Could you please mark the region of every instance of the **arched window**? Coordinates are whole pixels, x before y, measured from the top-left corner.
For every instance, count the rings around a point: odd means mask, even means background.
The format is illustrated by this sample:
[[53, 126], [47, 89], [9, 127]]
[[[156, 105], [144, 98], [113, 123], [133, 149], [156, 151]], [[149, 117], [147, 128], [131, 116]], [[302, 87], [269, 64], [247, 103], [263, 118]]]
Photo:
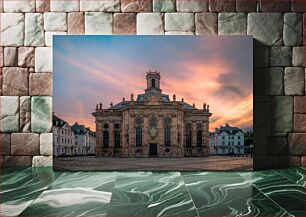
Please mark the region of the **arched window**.
[[191, 124], [187, 123], [189, 124], [186, 124], [186, 147], [191, 147], [192, 141], [192, 129]]
[[155, 79], [153, 79], [151, 80], [152, 86], [151, 84], [152, 88], [155, 88]]
[[198, 131], [197, 134], [197, 147], [202, 147], [202, 131]]
[[166, 147], [170, 147], [171, 143], [171, 132], [170, 127], [165, 127], [164, 130], [164, 143]]
[[115, 143], [115, 148], [120, 148], [120, 131], [118, 130], [116, 130], [114, 134], [115, 139], [114, 137]]
[[103, 134], [103, 146], [104, 148], [108, 148], [109, 146], [109, 135], [108, 131], [104, 131]]
[[141, 147], [142, 145], [142, 128], [140, 127], [136, 127], [136, 147]]

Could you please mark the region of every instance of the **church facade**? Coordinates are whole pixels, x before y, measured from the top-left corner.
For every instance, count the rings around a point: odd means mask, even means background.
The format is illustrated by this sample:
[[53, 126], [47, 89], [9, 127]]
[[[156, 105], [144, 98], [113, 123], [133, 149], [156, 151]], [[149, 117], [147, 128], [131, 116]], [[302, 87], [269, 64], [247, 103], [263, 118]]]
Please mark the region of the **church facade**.
[[194, 104], [190, 105], [183, 100], [177, 101], [175, 94], [170, 101], [169, 95], [163, 94], [160, 88], [160, 81], [161, 77], [159, 72], [150, 72], [146, 73], [147, 86], [145, 93], [137, 95], [136, 99], [132, 93], [130, 101], [124, 99], [119, 103], [114, 105], [111, 103], [109, 108], [104, 109], [101, 103], [96, 106], [96, 110], [91, 114], [95, 117], [96, 127], [96, 156], [103, 157], [176, 157], [209, 156], [209, 117], [212, 115], [209, 110], [209, 106], [204, 103], [203, 108], [197, 109]]

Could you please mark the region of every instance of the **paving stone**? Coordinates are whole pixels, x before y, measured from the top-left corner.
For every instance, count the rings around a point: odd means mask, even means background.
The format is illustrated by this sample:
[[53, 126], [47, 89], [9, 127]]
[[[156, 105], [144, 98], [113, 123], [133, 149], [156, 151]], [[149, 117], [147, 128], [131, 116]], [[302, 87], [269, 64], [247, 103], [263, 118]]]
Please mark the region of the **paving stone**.
[[100, 12], [85, 12], [85, 34], [112, 34], [112, 22], [113, 22], [112, 18], [112, 14], [108, 13]]
[[25, 46], [44, 46], [44, 38], [43, 19], [43, 15], [40, 13], [26, 13], [25, 16]]
[[273, 156], [278, 155], [276, 156], [286, 155], [284, 156], [288, 155], [288, 143], [287, 136], [284, 136], [280, 137], [272, 137], [268, 138], [268, 154]]
[[214, 12], [235, 12], [235, 1], [231, 0], [208, 0], [209, 2], [209, 11]]
[[306, 56], [304, 47], [293, 47], [292, 61], [292, 65], [295, 66], [301, 66], [305, 67], [306, 66], [305, 63]]
[[255, 46], [279, 46], [283, 44], [283, 14], [281, 13], [249, 13], [248, 15], [247, 34], [249, 35], [253, 35], [254, 39], [256, 39], [254, 43]]
[[132, 13], [115, 13], [113, 18], [114, 20], [113, 22], [114, 34], [136, 34], [136, 14]]
[[120, 0], [94, 0], [96, 1], [81, 0], [80, 3], [80, 11], [84, 11], [97, 12], [120, 12]]
[[247, 17], [245, 13], [219, 13], [218, 16], [218, 34], [221, 35], [244, 35], [246, 34], [247, 24]]
[[192, 13], [165, 13], [165, 30], [168, 31], [194, 31], [195, 27], [194, 16]]
[[236, 0], [236, 11], [239, 12], [256, 12], [256, 0]]
[[270, 48], [270, 66], [291, 66], [292, 62], [292, 48], [287, 46], [275, 46]]
[[4, 67], [2, 72], [3, 74], [3, 95], [12, 96], [17, 96], [28, 95], [28, 90], [29, 86], [28, 81], [28, 76], [29, 76], [27, 68], [15, 67]]
[[11, 138], [9, 133], [0, 133], [0, 156], [6, 155], [10, 155], [10, 138]]
[[32, 132], [41, 133], [47, 133], [51, 132], [52, 128], [52, 97], [45, 97], [47, 96], [41, 97], [36, 96], [31, 98], [31, 130]]
[[269, 0], [260, 0], [260, 10], [263, 12], [289, 12], [290, 10], [290, 0], [282, 0], [277, 2], [277, 3], [273, 1]]
[[4, 8], [4, 12], [35, 12], [35, 0], [22, 0], [24, 1], [16, 0], [4, 0], [3, 3]]
[[52, 156], [53, 154], [53, 134], [51, 133], [44, 133], [40, 134], [40, 154], [43, 155]]
[[80, 7], [80, 1], [78, 0], [68, 0], [63, 1], [59, 0], [51, 0], [50, 3], [50, 7], [51, 11], [58, 12], [64, 12], [79, 11]]
[[272, 100], [272, 132], [275, 133], [283, 133], [292, 132], [293, 126], [293, 101], [293, 97], [289, 96], [274, 96]]
[[49, 12], [50, 10], [50, 0], [36, 0], [36, 11], [39, 12]]
[[151, 12], [152, 10], [152, 0], [121, 0], [121, 11], [124, 12]]
[[3, 132], [18, 132], [19, 130], [19, 98], [16, 96], [1, 96], [0, 99], [0, 131]]
[[32, 156], [5, 156], [4, 161], [5, 168], [6, 167], [28, 167], [32, 165]]
[[207, 0], [176, 0], [176, 7], [178, 12], [203, 12], [208, 11], [208, 7]]
[[84, 13], [80, 12], [71, 12], [73, 13], [68, 13], [68, 34], [83, 34], [85, 33], [84, 18]]
[[305, 152], [304, 148], [305, 144], [305, 133], [289, 133], [288, 137], [289, 149], [291, 155], [304, 155], [305, 157]]
[[52, 96], [52, 74], [50, 73], [31, 73], [29, 79], [29, 95], [34, 96]]
[[265, 73], [265, 90], [267, 95], [284, 95], [284, 69], [281, 67], [271, 67], [273, 68], [268, 68], [266, 72]]
[[4, 66], [17, 66], [18, 55], [17, 48], [15, 47], [5, 47], [4, 50]]
[[3, 55], [4, 50], [3, 52], [3, 47], [0, 47], [0, 67], [4, 66], [3, 65], [3, 57], [4, 53]]
[[175, 0], [153, 0], [153, 11], [156, 12], [174, 12], [175, 10]]
[[217, 23], [218, 17], [217, 13], [209, 13], [203, 12], [205, 13], [196, 13], [195, 16], [195, 20], [196, 34], [199, 35], [216, 35], [218, 31], [218, 25]]
[[11, 138], [11, 151], [12, 155], [38, 155], [39, 153], [39, 134], [31, 133], [12, 133]]
[[301, 13], [285, 13], [284, 18], [284, 44], [288, 46], [297, 46], [302, 45], [303, 41], [303, 14]]
[[52, 48], [50, 47], [39, 47], [35, 49], [35, 72], [51, 72], [53, 71], [52, 66], [53, 61], [52, 54]]
[[304, 4], [305, 4], [304, 0], [291, 0], [291, 11], [294, 12], [305, 12], [304, 8]]
[[305, 114], [306, 112], [306, 105], [305, 107], [306, 101], [306, 97], [304, 96], [294, 96], [294, 113], [301, 113]]
[[257, 67], [268, 67], [269, 65], [269, 58], [270, 60], [269, 51], [269, 47], [254, 47], [254, 66]]
[[66, 13], [46, 12], [48, 13], [44, 13], [44, 27], [45, 31], [66, 31], [67, 29], [67, 15]]
[[35, 49], [32, 47], [19, 47], [18, 50], [18, 66], [23, 67], [34, 67], [34, 61]]
[[52, 48], [53, 44], [53, 36], [56, 35], [65, 35], [68, 33], [64, 32], [45, 32], [45, 42], [46, 46], [51, 46]]
[[194, 35], [194, 32], [188, 31], [169, 31], [164, 33], [166, 34], [164, 35]]
[[294, 132], [306, 132], [306, 115], [304, 114], [294, 114]]
[[286, 67], [285, 70], [284, 82], [285, 90], [285, 95], [305, 95], [305, 88], [304, 84], [305, 76], [304, 68], [298, 67]]
[[24, 96], [20, 97], [20, 131], [23, 132], [29, 132], [31, 131], [30, 127], [31, 117], [31, 97], [29, 96]]
[[34, 156], [32, 162], [32, 167], [52, 167], [53, 165], [53, 160], [52, 156]]
[[24, 15], [21, 13], [2, 13], [0, 14], [1, 26], [0, 24], [1, 30], [1, 45], [4, 46], [23, 46], [24, 44]]
[[163, 19], [163, 15], [160, 13], [138, 13], [137, 16], [137, 34], [144, 35], [162, 35], [164, 34]]

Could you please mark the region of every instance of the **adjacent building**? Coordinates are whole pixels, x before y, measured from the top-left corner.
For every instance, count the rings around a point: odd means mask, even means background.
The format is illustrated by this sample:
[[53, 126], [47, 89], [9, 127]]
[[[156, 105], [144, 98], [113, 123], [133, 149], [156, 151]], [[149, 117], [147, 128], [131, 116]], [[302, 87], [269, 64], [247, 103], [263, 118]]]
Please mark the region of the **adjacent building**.
[[219, 127], [221, 128], [216, 128], [214, 132], [209, 133], [209, 140], [210, 154], [213, 155], [240, 155], [245, 153], [244, 150], [244, 134], [242, 130], [242, 129], [235, 127], [230, 126], [229, 124], [224, 124], [226, 125]]
[[132, 94], [130, 100], [123, 100], [117, 104], [110, 103], [110, 107], [104, 109], [102, 104], [96, 106], [96, 110], [92, 113], [96, 121], [96, 155], [101, 157], [103, 156], [138, 157], [170, 157], [209, 156], [209, 138], [208, 134], [209, 124], [209, 118], [212, 114], [209, 111], [209, 106], [204, 103], [203, 108], [199, 109], [185, 102], [184, 99], [177, 101], [174, 93], [171, 101], [168, 94], [163, 94], [160, 84], [161, 76], [159, 72], [150, 72], [146, 73], [146, 88], [144, 94], [138, 94], [134, 100], [134, 94]]
[[96, 134], [89, 128], [85, 127], [85, 125], [81, 125], [76, 122], [72, 127], [72, 129], [74, 133], [75, 149], [77, 154], [80, 155], [95, 155], [96, 141]]

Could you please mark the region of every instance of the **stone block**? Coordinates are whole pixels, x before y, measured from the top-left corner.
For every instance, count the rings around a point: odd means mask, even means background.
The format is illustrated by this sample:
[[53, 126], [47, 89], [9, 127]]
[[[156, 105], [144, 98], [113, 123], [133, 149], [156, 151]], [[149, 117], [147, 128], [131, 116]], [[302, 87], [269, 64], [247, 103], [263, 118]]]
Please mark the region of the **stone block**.
[[284, 93], [284, 69], [281, 67], [271, 67], [273, 68], [268, 68], [264, 74], [265, 86], [265, 90], [267, 95], [283, 95]]
[[152, 10], [152, 0], [121, 0], [121, 11], [124, 12], [151, 12]]
[[45, 32], [45, 42], [46, 46], [51, 46], [52, 48], [53, 44], [53, 36], [58, 35], [65, 35], [68, 33], [64, 32]]
[[52, 156], [53, 154], [53, 134], [51, 133], [44, 133], [40, 134], [40, 153], [41, 155]]
[[83, 34], [85, 33], [84, 18], [84, 13], [80, 12], [71, 12], [73, 13], [68, 13], [68, 34]]
[[20, 97], [20, 131], [23, 132], [30, 132], [31, 130], [30, 126], [31, 122], [31, 97], [27, 96], [22, 96], [24, 97]]
[[35, 61], [34, 63], [35, 57], [34, 58], [35, 53], [35, 49], [32, 47], [19, 47], [18, 50], [18, 66], [23, 67], [34, 67], [35, 65]]
[[284, 18], [284, 44], [287, 46], [297, 46], [302, 45], [303, 41], [303, 14], [301, 13], [285, 13]]
[[276, 1], [266, 0], [260, 0], [260, 10], [263, 12], [286, 12], [290, 11], [290, 0], [282, 0], [275, 2]]
[[18, 132], [19, 130], [19, 97], [15, 96], [1, 96], [0, 99], [0, 132]]
[[175, 0], [153, 0], [153, 11], [156, 12], [174, 12], [175, 10]]
[[136, 14], [132, 13], [115, 13], [113, 18], [114, 20], [113, 22], [114, 34], [128, 34], [128, 35], [132, 34], [136, 34]]
[[32, 162], [32, 167], [52, 167], [53, 165], [53, 160], [52, 156], [34, 156]]
[[196, 13], [195, 16], [195, 20], [196, 34], [199, 35], [216, 35], [218, 31], [218, 25], [217, 23], [218, 17], [217, 13], [209, 13], [203, 12], [205, 13]]
[[36, 0], [36, 11], [39, 12], [49, 12], [50, 10], [50, 0]]
[[270, 66], [291, 66], [292, 58], [292, 49], [291, 47], [283, 46], [275, 46], [270, 48]]
[[236, 0], [236, 11], [239, 12], [256, 12], [256, 0]]
[[39, 47], [35, 49], [35, 72], [52, 72], [53, 70], [52, 66], [53, 61], [52, 48], [50, 47]]
[[56, 12], [66, 12], [79, 11], [80, 7], [80, 1], [78, 0], [67, 0], [63, 1], [59, 0], [51, 0], [50, 3], [50, 7], [51, 11]]
[[6, 167], [28, 167], [32, 165], [32, 156], [5, 156], [4, 161], [5, 168]]
[[254, 134], [255, 136], [253, 142], [254, 140], [254, 147], [253, 152], [255, 156], [266, 156], [268, 152], [267, 138], [262, 138], [258, 137]]
[[208, 0], [209, 2], [209, 11], [214, 12], [235, 12], [235, 1], [231, 0]]
[[254, 46], [279, 46], [283, 44], [283, 14], [281, 13], [249, 13], [248, 15], [247, 34], [249, 35], [253, 35], [253, 36], [255, 40]]
[[35, 12], [35, 0], [22, 0], [24, 1], [16, 0], [4, 0], [3, 3], [4, 8], [4, 12]]
[[3, 94], [9, 96], [17, 96], [28, 95], [28, 90], [29, 86], [28, 79], [29, 75], [28, 70], [27, 68], [13, 67], [4, 67], [2, 72], [3, 74]]
[[29, 95], [34, 96], [52, 96], [52, 74], [50, 73], [31, 73], [29, 79]]
[[293, 97], [289, 96], [274, 96], [272, 100], [272, 132], [275, 133], [283, 133], [292, 132], [293, 128]]
[[273, 169], [278, 168], [279, 164], [277, 156], [256, 156], [258, 157], [254, 157], [253, 162], [253, 170], [260, 170]]
[[4, 66], [17, 66], [18, 59], [18, 55], [17, 48], [15, 47], [5, 47], [4, 50]]
[[305, 133], [289, 133], [288, 138], [289, 147], [289, 151], [291, 155], [301, 155], [305, 156]]
[[264, 76], [267, 70], [267, 68], [256, 68], [258, 67], [254, 68], [253, 76], [254, 84], [253, 88], [254, 96], [263, 96], [265, 93], [265, 87], [264, 82], [265, 84], [264, 78], [265, 80]]
[[291, 0], [291, 11], [294, 12], [305, 12], [304, 7], [305, 3], [304, 0]]
[[283, 156], [288, 155], [288, 141], [286, 136], [275, 137], [275, 136], [273, 137], [269, 137], [268, 140], [268, 155], [275, 156]]
[[112, 22], [113, 24], [112, 14], [108, 13], [100, 12], [85, 12], [85, 34], [112, 34]]
[[294, 114], [294, 132], [306, 132], [306, 115], [304, 114]]
[[31, 130], [32, 132], [41, 133], [47, 133], [51, 132], [52, 128], [52, 97], [45, 97], [47, 96], [41, 97], [36, 96], [31, 98]]
[[205, 12], [209, 9], [208, 8], [207, 0], [176, 0], [176, 7], [178, 12]]
[[39, 134], [31, 133], [12, 133], [11, 138], [11, 154], [14, 155], [31, 155], [29, 156], [38, 155], [39, 153]]
[[244, 35], [246, 34], [247, 24], [247, 17], [245, 13], [219, 13], [218, 16], [218, 34], [221, 35]]
[[9, 133], [0, 133], [0, 156], [6, 155], [10, 155], [10, 139], [11, 137]]
[[45, 31], [67, 31], [67, 14], [65, 13], [60, 13], [46, 12], [48, 13], [44, 13], [44, 27]]
[[305, 168], [306, 166], [306, 160], [305, 156], [302, 156], [301, 159], [301, 166]]
[[96, 1], [81, 0], [80, 3], [80, 11], [99, 12], [120, 12], [120, 0], [94, 0]]
[[253, 111], [254, 113], [254, 119], [253, 123], [254, 127], [254, 135], [257, 137], [269, 137], [271, 134], [271, 104], [270, 102], [264, 103], [259, 103], [255, 102], [254, 105]]
[[306, 97], [304, 96], [294, 96], [294, 113], [296, 113], [305, 114], [306, 112], [306, 105], [305, 107], [306, 101]]
[[2, 71], [2, 67], [0, 67], [0, 97], [3, 93], [2, 86], [3, 80]]
[[25, 43], [24, 41], [25, 46], [44, 46], [44, 38], [43, 19], [43, 15], [40, 13], [26, 13], [25, 16]]
[[160, 13], [138, 13], [137, 16], [137, 34], [142, 35], [163, 35], [164, 33], [163, 19], [163, 15]]
[[0, 67], [3, 67], [3, 57], [4, 53], [3, 55], [4, 50], [3, 52], [3, 47], [0, 47]]
[[269, 47], [254, 47], [254, 66], [257, 67], [269, 67], [269, 57], [270, 59], [269, 52]]
[[168, 31], [194, 31], [195, 27], [194, 16], [192, 13], [166, 13], [165, 16], [165, 30]]
[[21, 13], [2, 13], [0, 14], [1, 26], [0, 24], [1, 32], [1, 46], [23, 46], [24, 44], [24, 30], [25, 26], [24, 21], [24, 15]]
[[285, 68], [284, 85], [285, 91], [285, 95], [304, 95], [305, 93], [305, 77], [304, 79], [305, 75], [304, 68], [298, 67], [287, 67]]
[[166, 34], [164, 35], [194, 35], [194, 32], [186, 31], [187, 32], [181, 31], [169, 31], [164, 33]]
[[302, 158], [299, 156], [280, 156], [278, 157], [279, 161], [279, 166], [280, 168], [285, 167], [299, 167], [301, 164], [300, 159]]
[[292, 60], [292, 65], [295, 66], [301, 66], [305, 67], [306, 66], [305, 62], [306, 56], [305, 52], [305, 48], [304, 46], [302, 47], [293, 47]]

